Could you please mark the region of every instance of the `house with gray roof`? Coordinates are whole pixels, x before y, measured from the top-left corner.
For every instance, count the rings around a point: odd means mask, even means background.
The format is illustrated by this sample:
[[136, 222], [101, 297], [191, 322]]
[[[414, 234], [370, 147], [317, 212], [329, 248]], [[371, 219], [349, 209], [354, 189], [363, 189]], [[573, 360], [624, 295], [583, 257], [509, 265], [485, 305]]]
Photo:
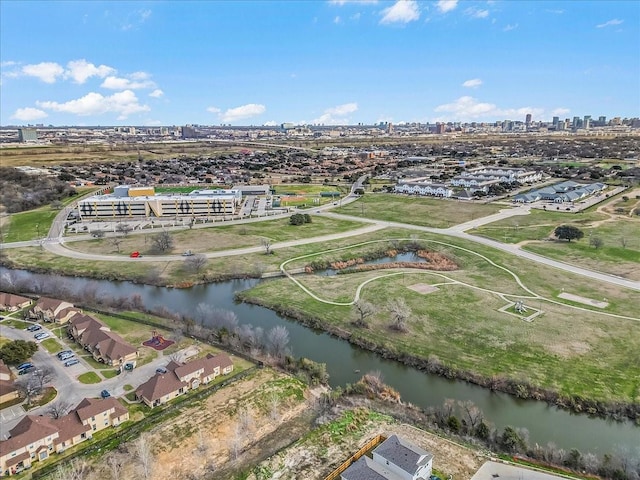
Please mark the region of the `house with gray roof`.
[[428, 480], [432, 473], [433, 455], [420, 447], [409, 442], [393, 434], [372, 451], [372, 458], [364, 456], [347, 468], [341, 475], [341, 480]]

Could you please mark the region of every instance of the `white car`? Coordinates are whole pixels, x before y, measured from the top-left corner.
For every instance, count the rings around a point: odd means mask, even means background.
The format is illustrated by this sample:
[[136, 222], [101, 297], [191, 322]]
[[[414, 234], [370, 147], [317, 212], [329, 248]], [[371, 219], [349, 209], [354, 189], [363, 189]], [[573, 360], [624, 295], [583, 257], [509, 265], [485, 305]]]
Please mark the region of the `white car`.
[[50, 334], [46, 332], [42, 332], [37, 334], [36, 335], [35, 333], [34, 338], [39, 341], [47, 338], [50, 337]]

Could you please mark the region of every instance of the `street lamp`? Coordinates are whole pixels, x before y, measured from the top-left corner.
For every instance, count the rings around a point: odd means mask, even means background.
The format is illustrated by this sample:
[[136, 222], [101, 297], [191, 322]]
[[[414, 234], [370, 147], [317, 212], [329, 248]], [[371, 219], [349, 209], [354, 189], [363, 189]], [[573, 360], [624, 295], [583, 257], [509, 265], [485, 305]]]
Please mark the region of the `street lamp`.
[[34, 226], [36, 226], [37, 234], [37, 238], [41, 237], [40, 236], [39, 228], [39, 224], [38, 223]]

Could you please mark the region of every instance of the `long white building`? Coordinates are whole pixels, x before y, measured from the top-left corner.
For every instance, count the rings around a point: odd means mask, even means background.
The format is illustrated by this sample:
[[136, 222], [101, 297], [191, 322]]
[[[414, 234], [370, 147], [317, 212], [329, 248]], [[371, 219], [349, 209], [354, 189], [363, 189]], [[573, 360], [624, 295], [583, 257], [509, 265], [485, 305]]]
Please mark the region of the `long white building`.
[[[195, 190], [188, 194], [172, 194], [148, 195], [135, 193], [133, 189], [127, 190], [116, 187], [115, 194], [97, 195], [78, 201], [78, 209], [81, 219], [116, 219], [139, 218], [202, 217], [214, 217], [234, 215], [241, 202], [242, 197], [239, 190]], [[142, 193], [152, 193], [147, 190]]]
[[429, 182], [425, 179], [417, 178], [410, 181], [401, 181], [396, 185], [394, 189], [396, 193], [400, 193], [431, 196], [442, 197], [451, 197], [453, 194], [453, 190], [449, 187], [443, 184]]

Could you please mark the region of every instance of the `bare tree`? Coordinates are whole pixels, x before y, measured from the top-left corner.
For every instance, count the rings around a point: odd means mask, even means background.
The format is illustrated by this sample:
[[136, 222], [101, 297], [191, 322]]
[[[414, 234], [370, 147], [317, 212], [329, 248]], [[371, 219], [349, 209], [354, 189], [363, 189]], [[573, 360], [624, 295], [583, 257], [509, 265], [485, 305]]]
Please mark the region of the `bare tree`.
[[122, 464], [120, 458], [114, 454], [108, 458], [107, 463], [108, 468], [111, 475], [112, 480], [120, 480], [122, 471]]
[[473, 433], [478, 425], [483, 419], [483, 413], [472, 401], [468, 400], [469, 401], [459, 401], [458, 404], [465, 416], [469, 429], [469, 433]]
[[234, 460], [238, 458], [241, 452], [243, 441], [243, 433], [239, 423], [235, 425], [234, 430], [233, 436], [230, 441], [230, 455]]
[[360, 299], [353, 304], [353, 308], [357, 318], [354, 324], [360, 327], [367, 328], [368, 326], [367, 319], [377, 313], [376, 307], [371, 303], [361, 299]]
[[596, 249], [598, 249], [604, 245], [604, 242], [601, 237], [597, 236], [590, 236], [589, 241], [590, 246], [592, 246]]
[[405, 332], [407, 331], [407, 321], [411, 314], [411, 310], [403, 298], [396, 298], [389, 303], [389, 308], [391, 316], [392, 323], [391, 327], [398, 331]]
[[49, 382], [55, 378], [55, 370], [50, 366], [45, 365], [40, 367], [34, 371], [32, 377], [37, 384], [40, 390], [42, 390], [45, 384]]
[[18, 380], [14, 382], [14, 386], [17, 388], [20, 393], [26, 400], [28, 405], [30, 405], [33, 398], [41, 392], [41, 389], [38, 382], [31, 376], [26, 377]]
[[88, 466], [86, 461], [75, 458], [63, 465], [59, 465], [52, 477], [55, 480], [84, 480], [88, 474]]
[[154, 250], [161, 252], [166, 252], [172, 249], [174, 245], [173, 238], [168, 231], [163, 231], [159, 233], [152, 236], [152, 243]]
[[268, 400], [269, 406], [269, 416], [272, 421], [275, 422], [279, 420], [281, 416], [279, 411], [281, 402], [280, 398], [277, 393], [273, 392], [270, 396]]
[[238, 423], [243, 432], [246, 434], [250, 432], [254, 429], [255, 425], [254, 419], [252, 413], [245, 406], [239, 410], [238, 415]]
[[153, 478], [154, 460], [154, 456], [152, 452], [152, 445], [148, 434], [144, 433], [135, 441], [134, 448], [142, 476], [146, 480]]
[[266, 238], [262, 238], [261, 240], [261, 244], [265, 251], [265, 253], [266, 255], [270, 255], [272, 252], [272, 242], [271, 240]]
[[106, 234], [104, 230], [91, 230], [90, 233], [92, 237], [97, 238], [104, 238]]
[[208, 452], [210, 446], [208, 441], [205, 437], [203, 433], [201, 428], [199, 426], [198, 431], [197, 450], [199, 454], [204, 455]]
[[187, 269], [195, 273], [199, 273], [207, 264], [208, 260], [205, 254], [197, 254], [186, 258], [184, 262]]
[[126, 236], [132, 231], [132, 227], [128, 224], [120, 222], [116, 225], [116, 231], [120, 233], [124, 236]]
[[46, 413], [55, 419], [59, 419], [61, 417], [65, 415], [70, 411], [72, 404], [63, 399], [60, 399], [50, 404], [46, 411]]
[[109, 241], [116, 249], [119, 254], [120, 252], [120, 245], [121, 245], [123, 241], [122, 238], [116, 237], [111, 237]]
[[267, 335], [267, 346], [271, 355], [277, 358], [282, 358], [286, 354], [289, 341], [289, 333], [286, 327], [279, 325], [270, 330]]

